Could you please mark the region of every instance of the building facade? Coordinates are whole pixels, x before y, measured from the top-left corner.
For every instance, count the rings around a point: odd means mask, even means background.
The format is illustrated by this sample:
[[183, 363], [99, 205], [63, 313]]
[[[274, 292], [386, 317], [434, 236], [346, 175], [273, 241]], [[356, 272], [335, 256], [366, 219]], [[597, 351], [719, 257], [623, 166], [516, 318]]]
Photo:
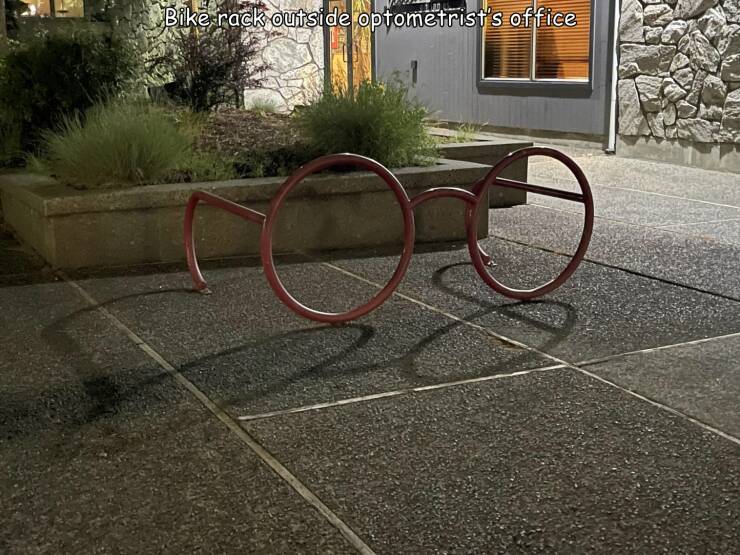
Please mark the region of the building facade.
[[[286, 112], [319, 96], [328, 86], [345, 90], [367, 79], [399, 77], [407, 81], [411, 92], [427, 104], [440, 120], [486, 125], [490, 129], [519, 134], [574, 137], [597, 142], [619, 154], [740, 171], [740, 0], [265, 0], [267, 14], [316, 11], [349, 13], [351, 25], [342, 27], [267, 27], [261, 58], [269, 66], [262, 89], [245, 91], [245, 104], [266, 103]], [[38, 16], [95, 16], [101, 9], [116, 28], [136, 38], [145, 56], [158, 54], [169, 33], [161, 24], [164, 7], [175, 5], [214, 10], [219, 0], [24, 0]], [[384, 25], [372, 32], [358, 24], [358, 14], [387, 10], [395, 14], [444, 12], [461, 13], [488, 9], [501, 15], [500, 24], [480, 26], [416, 27]], [[512, 17], [527, 12], [572, 13], [576, 25], [516, 25]], [[166, 76], [152, 75], [152, 79], [166, 80]]]
[[[526, 133], [549, 132], [578, 135], [593, 139], [605, 136], [609, 127], [610, 43], [610, 1], [573, 0], [569, 1], [539, 2], [554, 10], [575, 12], [579, 18], [574, 28], [515, 28], [509, 22], [512, 14], [539, 6], [534, 0], [466, 0], [465, 9], [471, 11], [488, 8], [503, 14], [503, 25], [496, 27], [403, 29], [390, 27], [377, 34], [377, 61], [380, 74], [413, 69], [411, 83], [417, 95], [438, 112], [440, 118], [457, 122], [473, 122], [501, 130]], [[386, 7], [390, 0], [379, 0], [379, 7]]]

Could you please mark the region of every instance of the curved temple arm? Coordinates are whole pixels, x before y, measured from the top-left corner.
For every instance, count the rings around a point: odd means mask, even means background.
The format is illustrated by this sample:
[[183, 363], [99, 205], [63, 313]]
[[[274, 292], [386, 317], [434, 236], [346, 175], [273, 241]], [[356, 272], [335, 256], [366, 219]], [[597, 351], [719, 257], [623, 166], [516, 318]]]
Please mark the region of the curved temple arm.
[[195, 210], [198, 204], [202, 202], [231, 213], [255, 224], [264, 225], [265, 215], [223, 198], [204, 191], [196, 191], [191, 196], [187, 204], [184, 223], [184, 243], [189, 271], [191, 275], [195, 290], [206, 294], [210, 292], [200, 270], [196, 256], [193, 231], [193, 225]]

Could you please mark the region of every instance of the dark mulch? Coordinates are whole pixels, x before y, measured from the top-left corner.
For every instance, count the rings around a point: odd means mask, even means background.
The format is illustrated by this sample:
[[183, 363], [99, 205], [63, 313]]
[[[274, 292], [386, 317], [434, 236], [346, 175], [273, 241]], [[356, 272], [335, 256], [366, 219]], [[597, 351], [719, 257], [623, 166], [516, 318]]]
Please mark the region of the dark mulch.
[[197, 142], [197, 147], [203, 150], [220, 154], [237, 160], [247, 158], [255, 152], [268, 152], [296, 145], [302, 140], [296, 125], [289, 115], [281, 114], [259, 113], [250, 111], [233, 109], [225, 109], [208, 115], [201, 134]]

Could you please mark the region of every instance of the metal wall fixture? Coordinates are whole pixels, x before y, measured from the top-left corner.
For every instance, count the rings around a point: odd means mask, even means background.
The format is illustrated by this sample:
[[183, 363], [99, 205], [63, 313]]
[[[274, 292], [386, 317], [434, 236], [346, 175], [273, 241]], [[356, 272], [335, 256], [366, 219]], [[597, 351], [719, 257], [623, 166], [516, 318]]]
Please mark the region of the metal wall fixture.
[[[184, 227], [184, 243], [189, 271], [196, 291], [207, 293], [209, 290], [200, 270], [195, 251], [193, 228], [195, 209], [201, 202], [226, 211], [262, 227], [260, 239], [260, 252], [265, 275], [270, 286], [281, 301], [290, 309], [301, 316], [321, 323], [340, 324], [355, 320], [370, 313], [381, 305], [392, 295], [407, 271], [413, 252], [415, 237], [414, 209], [426, 201], [437, 198], [455, 198], [467, 203], [466, 220], [468, 250], [475, 269], [485, 283], [495, 291], [507, 297], [520, 300], [529, 300], [548, 294], [562, 285], [575, 271], [585, 256], [592, 235], [594, 214], [592, 193], [588, 181], [579, 166], [570, 158], [557, 150], [539, 147], [530, 147], [511, 153], [494, 166], [485, 177], [474, 184], [470, 191], [461, 188], [443, 187], [430, 189], [410, 198], [394, 174], [375, 160], [354, 154], [338, 154], [321, 157], [300, 168], [284, 182], [271, 202], [266, 215], [205, 191], [196, 191], [190, 198], [186, 209]], [[393, 275], [384, 287], [366, 303], [346, 312], [324, 312], [315, 310], [301, 303], [288, 292], [277, 273], [273, 256], [273, 234], [278, 215], [289, 194], [305, 177], [336, 166], [352, 166], [372, 172], [382, 179], [394, 195], [400, 207], [404, 223], [403, 250]], [[491, 257], [479, 246], [476, 231], [476, 223], [480, 209], [488, 210], [486, 190], [493, 186], [517, 189], [584, 204], [584, 223], [581, 237], [574, 255], [562, 271], [551, 281], [531, 289], [516, 289], [508, 287], [496, 279], [489, 271]], [[580, 187], [580, 193], [539, 186], [500, 177], [501, 173], [513, 163], [533, 156], [550, 157], [564, 164], [574, 175]]]

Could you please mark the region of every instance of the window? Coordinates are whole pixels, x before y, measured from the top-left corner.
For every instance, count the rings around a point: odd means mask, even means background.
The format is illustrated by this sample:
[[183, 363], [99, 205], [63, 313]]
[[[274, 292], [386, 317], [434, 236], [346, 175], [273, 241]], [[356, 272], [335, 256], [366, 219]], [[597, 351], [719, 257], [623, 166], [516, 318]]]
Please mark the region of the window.
[[21, 0], [26, 6], [25, 10], [21, 12], [21, 16], [30, 17], [84, 17], [84, 0]]
[[329, 0], [324, 6], [325, 11], [329, 12], [336, 10], [340, 13], [350, 13], [352, 23], [351, 27], [338, 26], [325, 28], [325, 52], [327, 53], [326, 78], [332, 89], [336, 91], [347, 91], [353, 87], [358, 87], [363, 80], [373, 80], [373, 39], [370, 27], [360, 27], [358, 23], [359, 14], [373, 12], [373, 0]]
[[[482, 79], [488, 80], [552, 81], [585, 82], [590, 79], [591, 0], [484, 0], [484, 7], [490, 7], [493, 12], [501, 12], [503, 16], [501, 27], [492, 27], [489, 20], [483, 30], [482, 51]], [[573, 12], [576, 16], [577, 25], [572, 27], [559, 27], [542, 25], [539, 29], [535, 25], [514, 27], [509, 20], [513, 13], [523, 14], [529, 7], [534, 13], [539, 9], [544, 13]]]

